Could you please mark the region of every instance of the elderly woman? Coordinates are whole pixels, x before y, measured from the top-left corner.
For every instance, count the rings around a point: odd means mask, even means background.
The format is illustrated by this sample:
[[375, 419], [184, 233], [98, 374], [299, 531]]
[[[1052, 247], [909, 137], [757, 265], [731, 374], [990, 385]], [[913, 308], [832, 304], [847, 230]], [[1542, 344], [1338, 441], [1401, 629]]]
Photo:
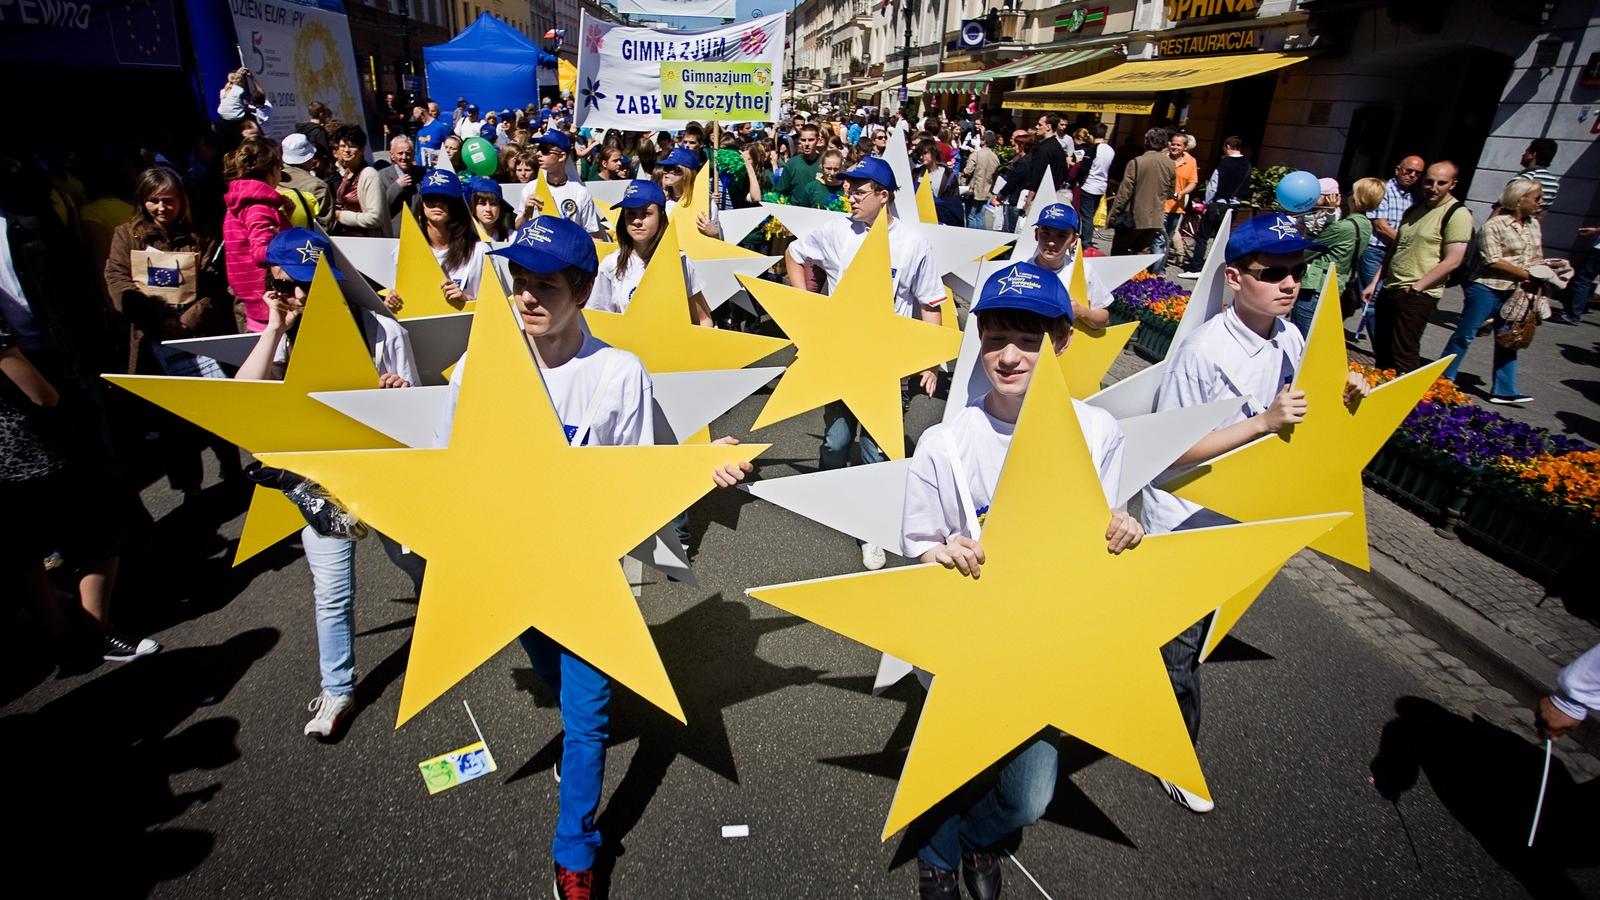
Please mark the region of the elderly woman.
[[[1536, 215], [1543, 197], [1541, 183], [1527, 179], [1516, 179], [1507, 184], [1500, 197], [1496, 211], [1484, 224], [1479, 239], [1482, 267], [1477, 277], [1466, 285], [1463, 312], [1454, 335], [1445, 346], [1443, 354], [1455, 354], [1455, 358], [1444, 371], [1443, 377], [1454, 381], [1468, 348], [1483, 323], [1493, 317], [1497, 329], [1502, 325], [1498, 312], [1520, 282], [1530, 291], [1536, 288], [1528, 269], [1544, 263], [1541, 225]], [[1534, 399], [1520, 393], [1516, 388], [1517, 350], [1500, 346], [1497, 341], [1493, 353], [1491, 403], [1519, 406]]]

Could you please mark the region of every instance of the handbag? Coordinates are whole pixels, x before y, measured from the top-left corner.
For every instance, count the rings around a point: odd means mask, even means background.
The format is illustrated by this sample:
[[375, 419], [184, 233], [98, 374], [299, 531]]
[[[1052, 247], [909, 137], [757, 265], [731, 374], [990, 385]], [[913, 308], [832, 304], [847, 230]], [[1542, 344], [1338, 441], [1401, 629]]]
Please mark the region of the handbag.
[[196, 276], [199, 262], [197, 253], [190, 251], [169, 252], [150, 249], [130, 251], [130, 274], [140, 293], [163, 301], [173, 313], [181, 312], [195, 301], [198, 289]]
[[1540, 312], [1542, 296], [1542, 288], [1531, 295], [1519, 286], [1500, 307], [1494, 338], [1496, 346], [1505, 349], [1523, 349], [1530, 345], [1541, 319]]

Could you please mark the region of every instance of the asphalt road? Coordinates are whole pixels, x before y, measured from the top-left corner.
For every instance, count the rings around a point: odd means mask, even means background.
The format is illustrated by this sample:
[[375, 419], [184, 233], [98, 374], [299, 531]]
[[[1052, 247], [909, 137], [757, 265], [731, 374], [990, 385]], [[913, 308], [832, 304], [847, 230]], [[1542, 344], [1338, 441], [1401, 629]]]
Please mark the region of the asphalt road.
[[[161, 484], [145, 492], [160, 520], [147, 551], [130, 564], [122, 614], [166, 643], [166, 652], [131, 664], [53, 674], [38, 640], [21, 624], [5, 630], [0, 745], [13, 779], [6, 800], [14, 871], [40, 877], [43, 894], [180, 897], [547, 897], [556, 787], [549, 770], [559, 748], [560, 717], [515, 646], [503, 651], [401, 730], [393, 729], [415, 604], [405, 579], [370, 539], [359, 548], [359, 709], [342, 740], [326, 746], [300, 736], [318, 680], [308, 571], [293, 547], [230, 573], [224, 540], [194, 537]], [[1051, 897], [1440, 897], [1600, 896], [1600, 854], [1594, 836], [1595, 785], [1578, 786], [1558, 767], [1539, 854], [1521, 850], [1542, 755], [1527, 740], [1447, 712], [1395, 663], [1280, 578], [1205, 671], [1205, 724], [1199, 752], [1219, 808], [1201, 818], [1172, 805], [1150, 777], [1073, 741], [1064, 743], [1062, 779], [1047, 821], [1026, 833], [1015, 855]], [[601, 826], [613, 852], [610, 896], [624, 898], [914, 897], [914, 849], [900, 836], [878, 840], [920, 699], [908, 684], [879, 699], [868, 694], [877, 653], [742, 596], [747, 587], [857, 570], [854, 541], [731, 490], [694, 509], [701, 588], [649, 583], [641, 604], [690, 721], [686, 729], [624, 691], [616, 701]], [[500, 771], [430, 798], [416, 763], [475, 739], [461, 702], [470, 701]], [[814, 466], [820, 413], [768, 428], [765, 478]], [[745, 437], [761, 394], [727, 416], [719, 431]], [[1042, 896], [1008, 862], [1007, 897]], [[236, 537], [241, 521], [215, 496], [223, 537]], [[938, 406], [919, 399], [912, 418], [924, 426]], [[749, 838], [720, 838], [726, 824], [749, 825]], [[528, 577], [547, 564], [532, 541]]]

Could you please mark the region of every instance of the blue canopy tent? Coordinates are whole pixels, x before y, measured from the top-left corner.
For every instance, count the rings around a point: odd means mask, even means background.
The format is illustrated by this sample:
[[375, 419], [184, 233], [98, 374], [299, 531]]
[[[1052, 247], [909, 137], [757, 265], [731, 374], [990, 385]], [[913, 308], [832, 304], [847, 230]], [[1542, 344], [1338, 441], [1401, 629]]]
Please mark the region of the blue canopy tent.
[[452, 108], [457, 97], [464, 97], [484, 111], [520, 107], [538, 100], [537, 66], [556, 67], [557, 59], [507, 23], [488, 13], [484, 13], [450, 42], [423, 48], [429, 96], [447, 110]]

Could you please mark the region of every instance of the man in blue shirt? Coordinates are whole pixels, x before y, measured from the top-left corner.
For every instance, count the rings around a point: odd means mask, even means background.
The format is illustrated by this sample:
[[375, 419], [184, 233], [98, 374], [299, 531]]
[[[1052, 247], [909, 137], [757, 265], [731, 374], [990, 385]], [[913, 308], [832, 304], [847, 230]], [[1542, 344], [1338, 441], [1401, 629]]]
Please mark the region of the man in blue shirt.
[[431, 168], [435, 166], [434, 157], [442, 147], [444, 140], [452, 134], [452, 128], [437, 115], [437, 105], [431, 101], [427, 104], [422, 118], [423, 124], [418, 129], [416, 138], [418, 163], [424, 168]]

